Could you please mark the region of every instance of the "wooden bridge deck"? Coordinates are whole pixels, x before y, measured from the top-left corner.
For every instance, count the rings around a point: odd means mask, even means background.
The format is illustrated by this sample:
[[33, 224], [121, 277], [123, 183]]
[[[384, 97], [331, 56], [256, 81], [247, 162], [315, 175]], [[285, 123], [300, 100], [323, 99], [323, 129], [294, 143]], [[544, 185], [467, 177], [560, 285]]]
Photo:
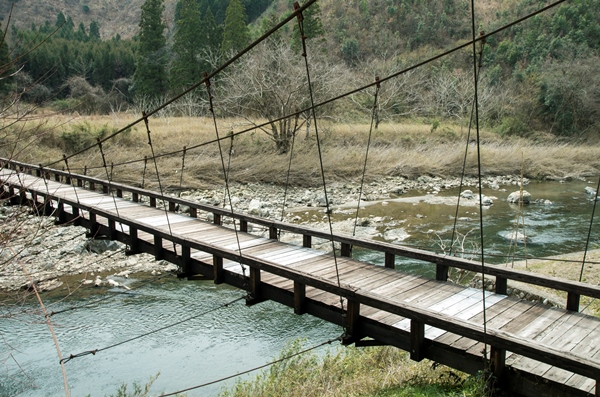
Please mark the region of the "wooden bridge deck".
[[[213, 222], [198, 219], [195, 210], [191, 216], [174, 212], [175, 206], [168, 203], [167, 210], [156, 207], [156, 199], [147, 204], [140, 202], [135, 191], [128, 200], [119, 187], [115, 196], [105, 194], [116, 187], [105, 181], [103, 187], [104, 193], [89, 189], [74, 176], [64, 183], [4, 168], [0, 173], [4, 195], [14, 202], [45, 203], [61, 222], [76, 222], [89, 228], [92, 234], [102, 234], [127, 243], [132, 253], [148, 252], [178, 264], [186, 276], [200, 274], [248, 290], [250, 303], [271, 299], [294, 308], [296, 313], [308, 313], [345, 326], [347, 343], [368, 344], [389, 344], [407, 350], [415, 360], [428, 358], [469, 373], [475, 373], [483, 368], [484, 341], [489, 345], [488, 356], [501, 387], [525, 395], [600, 395], [595, 385], [600, 378], [600, 319], [570, 310], [550, 307], [491, 292], [485, 292], [486, 324], [484, 329], [484, 293], [480, 290], [409, 274], [393, 269], [361, 262], [347, 257], [337, 257], [337, 269], [333, 255], [310, 248], [310, 238], [304, 238], [304, 247], [281, 242], [271, 227], [268, 238], [220, 225], [222, 213], [215, 210]], [[249, 228], [243, 218], [238, 224], [243, 231]]]

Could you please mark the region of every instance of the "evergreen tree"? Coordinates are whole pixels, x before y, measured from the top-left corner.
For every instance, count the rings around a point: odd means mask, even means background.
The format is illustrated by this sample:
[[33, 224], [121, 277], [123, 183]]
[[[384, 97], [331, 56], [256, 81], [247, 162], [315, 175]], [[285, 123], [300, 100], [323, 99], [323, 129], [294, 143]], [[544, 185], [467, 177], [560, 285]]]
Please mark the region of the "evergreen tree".
[[4, 94], [10, 90], [11, 86], [11, 80], [13, 80], [8, 77], [14, 72], [14, 67], [13, 63], [10, 58], [10, 52], [6, 40], [6, 36], [0, 28], [0, 90], [0, 94]]
[[92, 21], [90, 24], [89, 29], [89, 39], [93, 41], [98, 40], [100, 40], [100, 35], [99, 26], [97, 22], [96, 21]]
[[[303, 19], [304, 33], [306, 37], [306, 40], [323, 40], [325, 32], [321, 19], [321, 11], [319, 3], [317, 1], [303, 11]], [[296, 22], [294, 26], [294, 31], [292, 41], [292, 48], [297, 52], [301, 50], [302, 46], [299, 28]]]
[[134, 83], [133, 91], [137, 95], [155, 97], [165, 94], [168, 88], [168, 82], [166, 68], [166, 40], [164, 34], [165, 27], [162, 21], [162, 16], [164, 9], [164, 5], [163, 0], [146, 0], [142, 7], [138, 46], [136, 56], [136, 70], [133, 77]]
[[85, 42], [86, 41], [88, 40], [88, 36], [87, 36], [83, 22], [81, 22], [78, 27], [78, 29], [75, 35], [76, 40]]
[[221, 27], [216, 24], [215, 19], [212, 12], [210, 8], [207, 8], [207, 10], [203, 20], [204, 29], [206, 37], [206, 44], [205, 48], [209, 49], [210, 51], [214, 53], [218, 52], [220, 45], [222, 41], [222, 31]]
[[244, 7], [241, 0], [232, 0], [227, 8], [225, 18], [223, 37], [221, 49], [224, 54], [228, 54], [232, 52], [238, 52], [244, 48], [249, 43], [250, 39], [249, 29], [246, 24], [247, 18]]
[[55, 21], [55, 26], [58, 27], [62, 26], [66, 23], [66, 19], [63, 13], [61, 12], [59, 12], [57, 16], [56, 23]]
[[206, 35], [203, 30], [199, 6], [197, 0], [179, 0], [180, 10], [179, 18], [176, 23], [176, 30], [174, 35], [173, 52], [173, 60], [171, 66], [170, 73], [171, 89], [178, 91], [191, 85], [200, 79], [202, 71], [201, 68], [200, 57]]

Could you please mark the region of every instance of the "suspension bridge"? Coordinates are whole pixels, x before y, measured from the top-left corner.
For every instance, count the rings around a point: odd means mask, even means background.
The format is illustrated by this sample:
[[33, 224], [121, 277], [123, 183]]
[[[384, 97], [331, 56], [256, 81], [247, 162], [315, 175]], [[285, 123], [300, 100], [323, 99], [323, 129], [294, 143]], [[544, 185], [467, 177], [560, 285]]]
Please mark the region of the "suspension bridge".
[[[80, 225], [87, 228], [90, 237], [111, 239], [125, 243], [129, 254], [148, 253], [177, 265], [180, 276], [190, 279], [207, 278], [245, 290], [247, 305], [273, 300], [291, 308], [297, 314], [309, 314], [344, 327], [342, 343], [360, 346], [390, 345], [408, 351], [413, 361], [428, 359], [470, 374], [492, 373], [497, 388], [526, 396], [600, 396], [600, 318], [579, 313], [581, 297], [600, 298], [600, 287], [490, 264], [372, 240], [258, 217], [214, 206], [202, 204], [163, 194], [156, 159], [182, 152], [155, 154], [150, 135], [149, 117], [202, 85], [206, 86], [210, 112], [215, 120], [216, 141], [183, 148], [182, 173], [187, 151], [209, 144], [219, 144], [227, 192], [228, 174], [221, 145], [222, 140], [267, 126], [261, 124], [221, 139], [217, 126], [210, 80], [287, 23], [297, 18], [302, 40], [302, 56], [305, 60], [310, 107], [284, 116], [274, 121], [298, 119], [300, 113], [312, 114], [322, 175], [323, 163], [315, 108], [368, 88], [375, 88], [372, 119], [376, 114], [379, 87], [387, 81], [463, 48], [473, 47], [475, 98], [473, 108], [477, 109], [477, 60], [484, 50], [476, 51], [476, 44], [483, 44], [486, 38], [557, 5], [561, 0], [490, 33], [484, 34], [451, 50], [337, 97], [316, 104], [312, 93], [308, 56], [301, 12], [317, 0], [309, 0], [302, 7], [295, 3], [295, 11], [241, 52], [203, 78], [199, 83], [94, 145], [49, 164], [37, 166], [6, 158], [0, 160], [0, 195], [14, 205], [29, 205], [39, 213], [54, 216], [57, 223]], [[141, 122], [145, 123], [160, 190], [156, 192], [114, 181], [109, 171], [102, 144]], [[507, 294], [509, 280], [552, 289], [565, 298], [564, 307], [559, 308], [518, 299]], [[103, 164], [94, 167], [106, 170], [106, 178], [71, 172], [68, 160], [91, 150], [98, 150]], [[494, 290], [468, 288], [448, 281], [449, 269], [460, 269], [493, 281]], [[417, 259], [435, 268], [435, 279], [408, 274], [396, 268], [397, 257]], [[353, 259], [351, 254], [356, 247], [378, 252], [385, 258], [384, 265], [380, 266]], [[331, 241], [332, 251], [328, 253], [314, 248], [317, 241]], [[281, 233], [296, 236], [297, 243], [281, 241]], [[324, 175], [323, 184], [328, 216], [330, 212]], [[55, 169], [63, 161], [66, 169]], [[367, 165], [368, 144], [364, 169]]]
[[[471, 374], [490, 368], [502, 389], [525, 395], [572, 396], [600, 395], [596, 385], [600, 378], [600, 318], [578, 313], [581, 295], [600, 299], [600, 287], [493, 265], [486, 265], [463, 259], [346, 235], [332, 235], [321, 230], [230, 212], [224, 209], [88, 176], [3, 159], [1, 177], [3, 198], [14, 204], [33, 206], [43, 213], [55, 216], [58, 222], [83, 225], [92, 236], [109, 238], [127, 244], [130, 254], [145, 252], [178, 265], [183, 278], [207, 277], [248, 291], [247, 304], [253, 304], [269, 299], [290, 307], [298, 314], [306, 313], [344, 326], [343, 343], [360, 346], [391, 345], [408, 351], [413, 360], [429, 359]], [[507, 296], [507, 280], [514, 280], [563, 292], [567, 295], [564, 310]], [[446, 281], [449, 268], [468, 270], [495, 279], [495, 291], [482, 291]], [[420, 259], [436, 267], [436, 279], [407, 274], [395, 269], [396, 256]], [[385, 254], [385, 266], [379, 266], [352, 259], [352, 250], [359, 247]], [[331, 240], [340, 245], [340, 256], [313, 249], [313, 239]], [[302, 246], [279, 241], [280, 231], [301, 236]], [[266, 229], [268, 238], [249, 231]], [[177, 209], [190, 208], [185, 214]]]

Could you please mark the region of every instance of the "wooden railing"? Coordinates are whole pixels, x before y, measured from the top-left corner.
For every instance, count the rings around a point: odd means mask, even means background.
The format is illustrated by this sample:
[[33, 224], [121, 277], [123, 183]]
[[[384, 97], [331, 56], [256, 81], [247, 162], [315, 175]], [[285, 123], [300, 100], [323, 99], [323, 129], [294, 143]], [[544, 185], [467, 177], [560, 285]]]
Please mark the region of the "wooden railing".
[[97, 178], [54, 169], [38, 167], [29, 164], [0, 158], [0, 163], [3, 168], [11, 169], [93, 190], [101, 191], [106, 194], [112, 193], [121, 198], [127, 193], [134, 202], [143, 202], [154, 207], [160, 202], [164, 202], [169, 211], [174, 212], [178, 207], [187, 206], [191, 217], [197, 217], [199, 212], [212, 213], [214, 224], [222, 224], [225, 217], [235, 218], [238, 222], [240, 231], [248, 232], [250, 225], [259, 225], [269, 230], [269, 237], [276, 240], [279, 230], [302, 236], [303, 246], [311, 248], [313, 237], [341, 243], [341, 256], [351, 256], [354, 246], [383, 253], [385, 258], [384, 263], [385, 267], [394, 268], [396, 256], [425, 261], [436, 265], [436, 279], [446, 281], [449, 268], [456, 268], [481, 274], [483, 270], [486, 276], [495, 277], [495, 293], [507, 294], [507, 281], [512, 280], [565, 292], [567, 293], [566, 309], [578, 312], [581, 295], [600, 299], [600, 286], [593, 285], [491, 264], [485, 264], [485, 268], [478, 262], [404, 246], [341, 234], [332, 235], [325, 231], [301, 225], [296, 225], [240, 213], [233, 213], [227, 209], [199, 203], [176, 197], [172, 197], [148, 190]]

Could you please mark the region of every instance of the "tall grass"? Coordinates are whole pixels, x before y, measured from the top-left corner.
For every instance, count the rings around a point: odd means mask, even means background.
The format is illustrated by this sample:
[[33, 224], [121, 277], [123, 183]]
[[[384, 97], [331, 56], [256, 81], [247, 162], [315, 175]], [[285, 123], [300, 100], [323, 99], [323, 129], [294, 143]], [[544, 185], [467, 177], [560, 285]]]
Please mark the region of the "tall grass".
[[[103, 150], [108, 164], [113, 163], [112, 176], [115, 180], [136, 184], [141, 182], [144, 167], [143, 156], [151, 157], [152, 148], [156, 154], [179, 152], [173, 155], [161, 157], [157, 161], [164, 185], [174, 190], [179, 187], [183, 147], [201, 146], [186, 151], [183, 188], [202, 188], [222, 185], [224, 178], [219, 147], [216, 143], [204, 144], [217, 138], [212, 119], [199, 117], [150, 118], [149, 125], [153, 147], [148, 146], [148, 135], [143, 122], [103, 144]], [[372, 134], [366, 177], [368, 182], [384, 176], [402, 176], [412, 178], [422, 175], [449, 177], [461, 175], [466, 152], [466, 175], [477, 175], [477, 149], [472, 136], [468, 138], [466, 129], [455, 125], [430, 125], [422, 123], [382, 124]], [[594, 175], [600, 170], [600, 160], [597, 155], [597, 143], [562, 143], [547, 137], [526, 139], [500, 136], [488, 131], [481, 131], [481, 156], [484, 175], [499, 175], [520, 174], [522, 162], [525, 164], [525, 176], [536, 179]], [[93, 145], [96, 137], [105, 135], [132, 122], [137, 117], [127, 114], [107, 116], [95, 116], [73, 121], [69, 124], [57, 122], [50, 125], [58, 126], [37, 135], [35, 144], [31, 144], [32, 140], [7, 136], [0, 143], [0, 154], [4, 155], [9, 147], [29, 145], [25, 150], [18, 150], [19, 160], [36, 164], [60, 160], [63, 153]], [[241, 183], [265, 182], [281, 184], [285, 183], [290, 153], [277, 154], [274, 143], [264, 132], [258, 130], [221, 141], [221, 150], [228, 165], [231, 144], [233, 149], [229, 169], [229, 180]], [[319, 125], [319, 135], [327, 181], [359, 180], [362, 172], [370, 125], [366, 124], [347, 124], [322, 121]], [[291, 184], [298, 186], [318, 185], [321, 181], [316, 136], [313, 128], [307, 134], [303, 128], [294, 143], [291, 174]], [[73, 172], [82, 172], [85, 166], [91, 175], [105, 178], [108, 171], [101, 168], [102, 160], [98, 147], [94, 147], [68, 161]], [[240, 119], [218, 119], [219, 137], [248, 128], [250, 124]], [[150, 162], [146, 166], [147, 187], [156, 187], [154, 165]], [[58, 162], [54, 167], [61, 168], [65, 163]], [[131, 160], [139, 161], [127, 164]]]
[[[330, 351], [321, 356], [314, 352], [297, 356], [274, 365], [263, 371], [254, 380], [240, 381], [230, 388], [221, 392], [220, 397], [248, 397], [285, 396], [289, 397], [378, 396], [459, 396], [472, 397], [483, 396], [483, 384], [477, 377], [469, 377], [443, 366], [434, 365], [428, 361], [417, 363], [409, 360], [407, 354], [398, 349], [390, 347], [360, 348], [349, 347]], [[280, 357], [286, 357], [301, 350], [303, 344], [299, 341], [294, 341], [282, 352]]]

